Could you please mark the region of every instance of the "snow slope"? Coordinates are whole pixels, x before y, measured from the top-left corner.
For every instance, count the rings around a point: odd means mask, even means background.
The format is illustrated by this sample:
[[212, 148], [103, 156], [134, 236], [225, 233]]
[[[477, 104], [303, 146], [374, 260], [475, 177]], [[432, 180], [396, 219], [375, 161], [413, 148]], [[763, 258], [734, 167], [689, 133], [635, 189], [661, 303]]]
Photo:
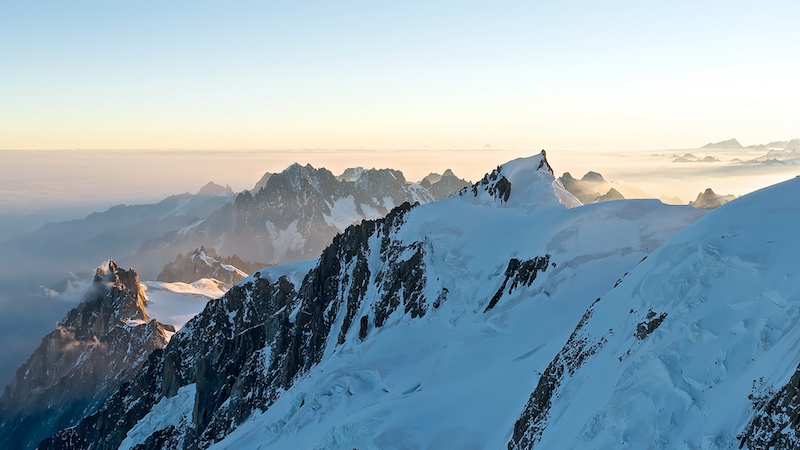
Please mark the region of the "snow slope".
[[[784, 385], [796, 387], [797, 380], [789, 383], [800, 361], [800, 259], [800, 236], [795, 225], [800, 223], [800, 179], [796, 178], [732, 201], [696, 221], [655, 252], [592, 308], [542, 377], [521, 418], [509, 448], [737, 448], [743, 442], [750, 448], [796, 448], [799, 444], [796, 416], [797, 397], [774, 395]], [[787, 398], [788, 416], [763, 414], [753, 424], [754, 405], [774, 411]]]
[[[566, 209], [579, 204], [553, 177], [542, 154], [510, 162], [461, 195], [412, 209], [391, 238], [408, 261], [417, 245], [422, 247], [426, 283], [422, 289], [429, 313], [417, 318], [400, 308], [391, 313], [382, 326], [372, 325], [361, 342], [358, 326], [351, 327], [340, 345], [334, 337], [342, 330], [344, 307], [336, 316], [321, 362], [304, 374], [263, 413], [257, 413], [212, 448], [501, 448], [510, 439], [511, 427], [536, 381], [532, 374], [544, 370], [588, 305], [655, 248], [702, 213], [688, 207], [669, 207], [657, 201], [619, 201]], [[372, 317], [381, 298], [383, 253], [376, 237], [369, 245], [370, 284], [364, 300], [354, 317]], [[512, 270], [510, 260], [544, 262], [532, 281], [509, 288], [503, 281]], [[510, 195], [506, 199], [501, 179], [510, 181]], [[486, 310], [499, 290], [500, 296], [494, 307]]]
[[146, 308], [149, 315], [161, 322], [173, 325], [176, 329], [180, 329], [188, 321], [203, 310], [209, 300], [221, 297], [226, 291], [225, 284], [215, 279], [204, 278], [190, 284], [179, 282], [172, 283], [153, 281], [143, 282], [142, 286], [147, 296]]

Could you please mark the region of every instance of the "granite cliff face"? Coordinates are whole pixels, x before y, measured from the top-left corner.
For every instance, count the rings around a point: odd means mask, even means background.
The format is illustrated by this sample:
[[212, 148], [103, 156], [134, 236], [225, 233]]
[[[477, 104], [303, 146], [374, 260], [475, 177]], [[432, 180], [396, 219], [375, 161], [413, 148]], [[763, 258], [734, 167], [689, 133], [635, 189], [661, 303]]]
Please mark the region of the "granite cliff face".
[[92, 287], [80, 304], [69, 312], [52, 333], [46, 336], [39, 347], [18, 371], [16, 377], [0, 397], [1, 422], [0, 427], [0, 445], [4, 448], [31, 448], [55, 431], [75, 423], [83, 416], [92, 412], [122, 384], [135, 376], [151, 351], [164, 347], [175, 330], [172, 326], [150, 320], [145, 309], [145, 297], [140, 287], [137, 274], [132, 270], [124, 270], [110, 260], [106, 266], [97, 270]]

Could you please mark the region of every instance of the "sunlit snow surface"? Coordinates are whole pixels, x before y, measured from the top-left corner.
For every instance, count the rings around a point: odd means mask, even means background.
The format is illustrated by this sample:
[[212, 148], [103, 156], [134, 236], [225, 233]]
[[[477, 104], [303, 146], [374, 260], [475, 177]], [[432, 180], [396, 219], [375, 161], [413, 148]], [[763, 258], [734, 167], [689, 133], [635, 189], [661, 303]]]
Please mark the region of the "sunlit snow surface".
[[192, 318], [204, 309], [206, 304], [209, 300], [221, 297], [226, 291], [224, 284], [218, 280], [205, 278], [191, 283], [146, 281], [141, 284], [147, 296], [146, 311], [152, 317], [163, 323], [172, 325], [179, 329]]
[[[582, 335], [595, 342], [604, 337], [609, 341], [572, 376], [564, 381], [550, 412], [550, 419], [537, 448], [727, 448], [740, 446], [735, 437], [742, 432], [753, 413], [749, 394], [759, 395], [785, 385], [800, 361], [800, 257], [800, 205], [800, 179], [794, 179], [749, 195], [725, 205], [703, 217], [651, 255], [598, 304]], [[648, 310], [668, 315], [658, 328], [641, 341], [633, 335]]]
[[[504, 448], [509, 439], [514, 424], [545, 367], [566, 341], [585, 309], [646, 255], [703, 213], [689, 207], [671, 207], [652, 200], [615, 201], [567, 209], [563, 204], [571, 201], [555, 195], [552, 175], [538, 168], [539, 156], [510, 162], [502, 168], [513, 186], [507, 204], [482, 191], [476, 197], [471, 191], [411, 210], [395, 237], [408, 245], [419, 240], [425, 248], [426, 298], [432, 303], [444, 286], [449, 292], [441, 307], [413, 320], [399, 307], [381, 328], [371, 329], [363, 343], [357, 339], [357, 327], [351, 327], [342, 346], [330, 337], [323, 361], [304, 375], [265, 412], [254, 415], [214, 448], [437, 448]], [[551, 264], [529, 287], [520, 286], [503, 296], [491, 312], [483, 311], [501, 284], [510, 258], [525, 260], [549, 254]], [[370, 269], [374, 276], [380, 266], [379, 242], [374, 237], [370, 244]], [[375, 300], [369, 292], [356, 317], [365, 315]], [[283, 269], [279, 266], [262, 271], [271, 280]], [[342, 317], [340, 313], [330, 335], [337, 336]], [[371, 289], [377, 291], [379, 280], [374, 280]]]

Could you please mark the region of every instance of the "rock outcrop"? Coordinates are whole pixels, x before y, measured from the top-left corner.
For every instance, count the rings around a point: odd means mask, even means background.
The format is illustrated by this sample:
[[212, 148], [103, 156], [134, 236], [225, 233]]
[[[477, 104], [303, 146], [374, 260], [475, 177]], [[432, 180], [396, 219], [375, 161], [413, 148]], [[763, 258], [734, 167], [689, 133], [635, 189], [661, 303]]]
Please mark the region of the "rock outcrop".
[[92, 412], [121, 385], [135, 376], [150, 353], [165, 346], [176, 329], [150, 319], [145, 309], [145, 296], [140, 286], [137, 274], [132, 270], [124, 270], [111, 260], [107, 265], [97, 270], [92, 287], [82, 302], [68, 313], [52, 333], [46, 336], [39, 347], [18, 371], [16, 377], [0, 397], [0, 437], [0, 448], [31, 448], [55, 431], [74, 424], [82, 417]]

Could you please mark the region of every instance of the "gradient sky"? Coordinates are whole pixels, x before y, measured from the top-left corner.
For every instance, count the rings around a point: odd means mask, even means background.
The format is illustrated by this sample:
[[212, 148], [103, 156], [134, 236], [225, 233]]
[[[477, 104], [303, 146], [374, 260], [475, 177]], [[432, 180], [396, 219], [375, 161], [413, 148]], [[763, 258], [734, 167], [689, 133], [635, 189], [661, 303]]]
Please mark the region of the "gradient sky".
[[744, 145], [800, 136], [800, 26], [800, 2], [684, 1], [559, 1], [423, 1], [250, 2], [170, 1], [110, 2], [104, 1], [4, 2], [0, 16], [0, 149], [245, 149], [473, 147], [538, 148], [658, 148], [694, 147], [736, 136]]

